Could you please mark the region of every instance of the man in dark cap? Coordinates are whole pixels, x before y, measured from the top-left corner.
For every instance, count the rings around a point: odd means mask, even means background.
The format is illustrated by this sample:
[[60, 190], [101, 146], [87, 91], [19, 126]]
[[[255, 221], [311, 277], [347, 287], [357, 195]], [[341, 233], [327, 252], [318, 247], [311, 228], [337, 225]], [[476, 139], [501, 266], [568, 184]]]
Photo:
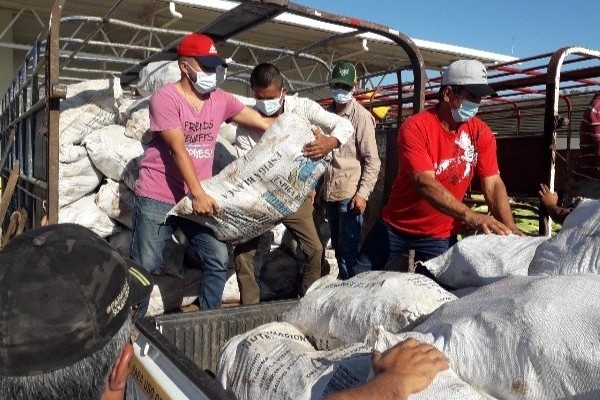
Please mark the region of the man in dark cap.
[[28, 231], [13, 239], [0, 253], [0, 399], [55, 400], [62, 399], [104, 400], [123, 399], [129, 370], [128, 364], [134, 352], [130, 341], [133, 309], [150, 294], [153, 286], [150, 276], [141, 268], [121, 256], [104, 240], [87, 228], [73, 224], [58, 224]]
[[[486, 68], [481, 62], [474, 60], [459, 60], [452, 63], [443, 73], [437, 106], [419, 113], [406, 120], [399, 129], [398, 138], [399, 167], [388, 202], [382, 211], [382, 217], [371, 230], [359, 255], [356, 273], [367, 270], [385, 268], [387, 263], [410, 249], [414, 249], [416, 261], [425, 261], [443, 253], [457, 241], [457, 234], [462, 223], [480, 232], [507, 235], [512, 233], [521, 234], [513, 220], [505, 186], [499, 174], [494, 134], [484, 122], [475, 116], [483, 97], [496, 95], [495, 91], [488, 85]], [[481, 187], [491, 215], [484, 215], [472, 211], [462, 200], [475, 174], [479, 176]]]

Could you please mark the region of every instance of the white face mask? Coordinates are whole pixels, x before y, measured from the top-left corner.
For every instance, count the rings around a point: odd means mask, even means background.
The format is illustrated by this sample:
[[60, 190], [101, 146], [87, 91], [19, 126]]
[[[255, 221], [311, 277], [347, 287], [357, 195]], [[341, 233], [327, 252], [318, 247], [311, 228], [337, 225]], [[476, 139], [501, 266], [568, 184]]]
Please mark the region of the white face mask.
[[276, 113], [281, 107], [281, 102], [283, 95], [283, 88], [279, 98], [274, 99], [262, 100], [256, 100], [256, 107], [263, 115], [270, 116]]
[[353, 90], [336, 89], [332, 89], [332, 96], [335, 102], [339, 104], [345, 104], [352, 100], [353, 94]]
[[194, 87], [196, 91], [202, 94], [208, 93], [216, 89], [217, 85], [217, 73], [206, 73], [200, 70], [199, 71], [195, 70], [188, 64], [188, 67], [196, 72], [196, 81], [192, 80], [189, 75], [186, 75]]

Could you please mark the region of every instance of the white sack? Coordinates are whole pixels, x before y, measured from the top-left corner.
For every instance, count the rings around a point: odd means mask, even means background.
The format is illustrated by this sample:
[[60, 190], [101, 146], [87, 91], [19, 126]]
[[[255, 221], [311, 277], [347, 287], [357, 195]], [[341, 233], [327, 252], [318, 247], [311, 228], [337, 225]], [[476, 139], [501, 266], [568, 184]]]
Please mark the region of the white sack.
[[124, 124], [125, 126], [125, 136], [143, 143], [147, 143], [151, 140], [150, 127], [150, 112], [148, 108], [150, 103], [150, 98], [144, 98], [135, 103], [127, 110], [126, 115], [127, 118]]
[[538, 247], [529, 269], [529, 275], [544, 275], [548, 276], [561, 275], [570, 275], [582, 273], [600, 273], [600, 200], [583, 199], [567, 217], [559, 233]]
[[58, 223], [75, 223], [87, 227], [102, 237], [107, 237], [121, 230], [116, 225], [96, 204], [94, 194], [90, 194], [85, 196], [73, 203], [59, 209]]
[[59, 123], [60, 135], [60, 144], [79, 144], [90, 133], [105, 126], [118, 123], [118, 102], [122, 95], [119, 78], [112, 79], [91, 80], [67, 86], [67, 97], [60, 102], [60, 119]]
[[529, 265], [538, 246], [548, 238], [542, 237], [522, 237], [515, 235], [504, 236], [491, 234], [470, 236], [463, 239], [439, 256], [422, 263], [436, 278], [438, 282], [456, 289], [460, 288], [484, 286], [499, 280], [507, 276], [517, 275], [524, 276], [528, 275]]
[[302, 147], [315, 139], [307, 120], [291, 113], [283, 113], [266, 132], [260, 142], [244, 156], [232, 162], [217, 176], [202, 182], [203, 189], [216, 200], [220, 207], [220, 212], [216, 215], [208, 216], [197, 216], [192, 213], [191, 199], [187, 195], [170, 211], [169, 215], [179, 215], [211, 228], [219, 240], [235, 243], [246, 241], [271, 229], [282, 219], [298, 210], [314, 185], [324, 172], [330, 159], [326, 157], [318, 161], [313, 161], [302, 155]]
[[112, 125], [96, 130], [85, 138], [84, 143], [95, 166], [106, 176], [116, 181], [122, 180], [123, 175], [126, 165], [135, 159], [142, 156], [144, 152], [142, 144], [137, 141], [124, 136], [124, 127], [117, 125]]
[[135, 198], [135, 194], [122, 182], [117, 182], [111, 179], [107, 179], [106, 183], [101, 186], [96, 195], [96, 203], [100, 209], [106, 213], [111, 218], [121, 223], [130, 229], [133, 229], [133, 214]]
[[[448, 370], [440, 372], [429, 386], [420, 392], [410, 395], [409, 400], [428, 400], [433, 399], [456, 400], [488, 400], [494, 398], [461, 380], [461, 379], [451, 367]], [[382, 327], [375, 327], [369, 334], [365, 343], [371, 346], [376, 350], [383, 352], [389, 349], [398, 343], [412, 337], [422, 343], [433, 345], [443, 352], [442, 343], [436, 342], [431, 334], [424, 334], [416, 332], [410, 332], [395, 334], [388, 332]]]
[[362, 344], [354, 344], [332, 351], [316, 351], [305, 336], [295, 327], [287, 323], [273, 322], [259, 327], [231, 339], [224, 347], [219, 359], [217, 378], [225, 389], [232, 390], [239, 400], [267, 399], [271, 400], [284, 399], [305, 400], [320, 399], [326, 394], [357, 386], [365, 382], [370, 370], [370, 349]]
[[240, 303], [241, 297], [236, 273], [233, 273], [227, 280], [225, 284], [222, 296], [222, 304], [233, 304]]
[[469, 295], [442, 306], [414, 330], [423, 333], [431, 333], [437, 342], [443, 342], [443, 352], [448, 358], [452, 367], [465, 382], [482, 389], [489, 394], [502, 399], [556, 399], [563, 398], [600, 399], [600, 340], [598, 295], [600, 291], [600, 276], [591, 274], [572, 276], [542, 277], [509, 277], [480, 289]]
[[87, 154], [85, 148], [81, 146], [67, 145], [60, 148], [65, 152], [60, 154], [64, 154], [64, 158], [72, 162], [59, 162], [58, 192], [59, 196], [59, 209], [75, 202], [96, 189], [101, 183], [103, 176], [96, 168]]
[[381, 325], [388, 331], [396, 333], [416, 324], [443, 304], [456, 299], [454, 295], [446, 291], [427, 277], [418, 274], [381, 271], [374, 271], [360, 274], [348, 280], [341, 281], [329, 276], [324, 277], [314, 283], [297, 305], [284, 314], [283, 320], [299, 327], [303, 333], [312, 339], [318, 349], [331, 349], [344, 344], [364, 341], [370, 328]]
[[165, 84], [176, 82], [181, 79], [181, 72], [177, 61], [159, 61], [157, 62], [151, 62], [140, 71], [139, 76], [139, 81], [137, 85], [137, 90], [142, 97], [150, 96]]

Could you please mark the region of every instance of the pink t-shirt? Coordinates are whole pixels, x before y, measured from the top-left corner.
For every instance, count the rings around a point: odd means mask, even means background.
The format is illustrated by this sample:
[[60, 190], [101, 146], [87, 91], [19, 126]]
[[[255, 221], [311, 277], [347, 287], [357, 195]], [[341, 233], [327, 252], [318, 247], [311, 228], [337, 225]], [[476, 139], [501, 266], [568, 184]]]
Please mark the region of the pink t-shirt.
[[175, 205], [184, 196], [188, 188], [171, 156], [169, 148], [160, 135], [161, 131], [172, 129], [181, 129], [185, 137], [185, 146], [192, 159], [199, 180], [201, 181], [211, 177], [215, 146], [219, 127], [224, 121], [232, 118], [239, 114], [245, 106], [232, 95], [220, 89], [214, 90], [204, 102], [200, 111], [196, 113], [192, 105], [177, 89], [175, 84], [169, 84], [162, 87], [151, 96], [149, 109], [150, 115], [150, 129], [152, 133], [152, 138], [142, 159], [139, 177], [136, 183], [136, 191], [137, 195], [150, 198]]

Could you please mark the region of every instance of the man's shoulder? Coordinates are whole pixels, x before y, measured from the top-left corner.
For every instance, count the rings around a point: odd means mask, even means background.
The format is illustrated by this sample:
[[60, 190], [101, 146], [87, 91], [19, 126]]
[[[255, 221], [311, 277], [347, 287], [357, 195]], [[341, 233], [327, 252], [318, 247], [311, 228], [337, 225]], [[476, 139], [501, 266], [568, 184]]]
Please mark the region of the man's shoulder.
[[353, 110], [357, 115], [360, 119], [372, 119], [374, 122], [374, 117], [372, 113], [363, 106], [360, 102], [356, 101], [356, 99], [353, 99], [352, 104], [352, 108]]
[[406, 126], [428, 124], [436, 121], [435, 110], [428, 109], [419, 112], [408, 117], [402, 124], [402, 126]]

